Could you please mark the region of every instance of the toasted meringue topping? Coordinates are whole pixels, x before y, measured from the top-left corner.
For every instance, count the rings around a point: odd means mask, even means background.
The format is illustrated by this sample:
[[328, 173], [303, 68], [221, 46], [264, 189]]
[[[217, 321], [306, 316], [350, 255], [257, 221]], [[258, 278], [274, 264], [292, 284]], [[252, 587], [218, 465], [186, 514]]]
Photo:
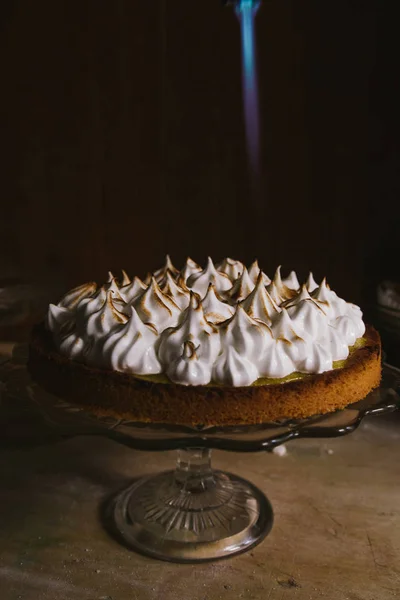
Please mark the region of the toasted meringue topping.
[[311, 335], [314, 339], [319, 340], [327, 334], [329, 321], [323, 309], [315, 302], [310, 298], [306, 298], [286, 308], [287, 311], [292, 321], [300, 332], [302, 332], [306, 335]]
[[127, 303], [132, 303], [148, 287], [139, 277], [135, 276], [133, 280], [129, 283], [121, 287], [120, 290], [121, 294], [125, 299]]
[[173, 382], [185, 385], [205, 385], [214, 383], [237, 386], [250, 385], [260, 377], [282, 378], [293, 373], [320, 373], [333, 368], [333, 361], [346, 360], [350, 348], [364, 335], [365, 329], [360, 308], [339, 298], [324, 280], [317, 286], [311, 272], [301, 288], [294, 272], [282, 280], [279, 266], [272, 281], [261, 271], [256, 260], [247, 271], [243, 263], [228, 258], [215, 267], [210, 257], [204, 270], [189, 258], [180, 272], [175, 268], [167, 255], [165, 265], [146, 278], [145, 283], [135, 276], [132, 282], [124, 270], [118, 282], [110, 272], [108, 281], [99, 289], [95, 283], [84, 284], [68, 292], [57, 305], [49, 305], [46, 324], [60, 352], [68, 357], [94, 366], [143, 375], [165, 373]]
[[283, 303], [283, 306], [288, 309], [289, 308], [297, 305], [303, 301], [306, 300], [312, 300], [312, 298], [309, 293], [305, 284], [303, 284], [300, 289], [299, 293], [298, 293], [290, 299]]
[[226, 258], [215, 267], [220, 272], [226, 274], [232, 282], [236, 280], [242, 274], [244, 267], [243, 263], [239, 261], [230, 258]]
[[248, 386], [258, 379], [259, 373], [255, 364], [244, 355], [236, 351], [233, 346], [226, 346], [214, 365], [213, 374], [213, 380], [217, 383], [230, 386]]
[[[105, 291], [112, 291], [114, 300], [117, 299], [121, 300], [126, 301], [120, 289], [116, 280], [116, 278], [112, 277], [103, 287]], [[111, 273], [108, 274], [111, 275]]]
[[182, 285], [178, 285], [173, 278], [172, 273], [168, 270], [162, 281], [160, 283], [160, 288], [164, 294], [170, 297], [177, 305], [182, 311], [189, 305], [190, 294], [188, 289], [183, 282]]
[[311, 295], [315, 302], [319, 305], [330, 318], [333, 318], [347, 314], [347, 303], [343, 300], [337, 296], [337, 294], [328, 287], [326, 283], [326, 279], [324, 278], [320, 285]]
[[131, 279], [130, 278], [127, 274], [125, 270], [122, 269], [122, 273], [121, 288], [130, 284], [131, 283]]
[[162, 365], [166, 368], [171, 362], [182, 356], [183, 344], [188, 341], [192, 342], [196, 348], [197, 357], [206, 363], [211, 368], [220, 350], [220, 338], [218, 330], [206, 320], [202, 306], [196, 294], [192, 292], [190, 296], [190, 302], [188, 307], [182, 314], [177, 326], [166, 329], [161, 335], [158, 350], [158, 356]]
[[248, 315], [239, 303], [232, 318], [220, 325], [221, 339], [221, 344], [223, 350], [231, 346], [256, 365], [270, 344], [272, 339], [271, 331], [266, 324], [253, 318]]
[[187, 281], [187, 286], [203, 297], [207, 292], [209, 284], [212, 283], [218, 293], [226, 291], [232, 287], [232, 284], [228, 276], [223, 273], [217, 271], [211, 258], [209, 256], [206, 268], [199, 273], [195, 273], [190, 276]]
[[87, 320], [87, 333], [90, 338], [97, 339], [109, 334], [114, 329], [128, 320], [127, 316], [125, 315], [117, 309], [113, 302], [113, 291], [107, 291], [106, 299], [102, 307], [98, 311], [91, 313]]
[[245, 266], [241, 275], [234, 283], [231, 289], [226, 293], [226, 297], [229, 298], [230, 303], [235, 303], [239, 302], [248, 296], [253, 290], [255, 285], [249, 276], [248, 272]]
[[179, 276], [179, 272], [177, 268], [173, 265], [169, 255], [166, 255], [166, 260], [164, 266], [154, 272], [153, 276], [157, 281], [158, 282], [164, 278], [168, 270], [171, 273], [174, 278]]
[[71, 310], [75, 308], [80, 301], [84, 298], [92, 297], [95, 293], [97, 289], [97, 285], [93, 282], [89, 282], [76, 287], [63, 296], [58, 305], [59, 307], [67, 308]]
[[69, 334], [63, 338], [59, 345], [59, 349], [61, 354], [65, 355], [71, 359], [74, 360], [80, 361], [84, 359], [85, 351], [87, 344], [82, 337], [78, 335], [79, 334], [75, 331]]
[[143, 282], [147, 288], [150, 284], [153, 276], [150, 272], [148, 272], [143, 280]]
[[[178, 280], [178, 283], [180, 280], [184, 284], [186, 284], [187, 280], [192, 274], [201, 272], [202, 268], [194, 261], [189, 257], [188, 257], [184, 266], [180, 272]], [[180, 285], [182, 284], [181, 282]]]
[[266, 286], [270, 284], [271, 280], [260, 268], [256, 259], [250, 266], [248, 270], [249, 276], [253, 283], [257, 283], [256, 282], [261, 272], [262, 276], [263, 285]]
[[228, 304], [222, 301], [221, 297], [216, 293], [214, 286], [210, 282], [208, 290], [206, 295], [201, 302], [204, 313], [207, 320], [212, 323], [219, 323], [228, 319], [232, 316], [234, 312], [234, 308]]
[[[277, 291], [279, 295], [282, 299], [284, 301], [291, 298], [296, 294], [295, 290], [290, 288], [282, 281], [281, 274], [281, 266], [279, 266], [276, 271], [274, 276], [273, 283], [275, 284]], [[268, 292], [272, 295], [270, 291]]]
[[207, 385], [211, 381], [212, 366], [210, 362], [199, 359], [197, 351], [201, 346], [196, 347], [192, 341], [186, 341], [183, 345], [182, 354], [169, 363], [166, 369], [167, 375], [171, 381], [185, 385]]
[[158, 337], [157, 331], [153, 325], [144, 324], [134, 308], [132, 308], [130, 319], [121, 327], [112, 333], [106, 340], [101, 349], [102, 362], [105, 366], [120, 371], [124, 371], [136, 374], [155, 374], [160, 373], [162, 369], [156, 354], [155, 347]]
[[270, 325], [271, 323], [281, 310], [265, 288], [263, 280], [263, 274], [260, 270], [256, 284], [252, 292], [242, 301], [241, 305], [250, 316], [260, 320]]
[[315, 290], [318, 288], [318, 284], [315, 282], [312, 271], [310, 272], [307, 279], [306, 284], [305, 284], [307, 289], [310, 294]]
[[277, 316], [271, 328], [273, 335], [274, 339], [280, 339], [286, 342], [291, 343], [295, 342], [300, 339], [303, 339], [300, 333], [297, 329], [296, 326], [290, 317], [286, 309], [282, 308], [281, 312]]
[[107, 298], [107, 290], [104, 284], [98, 291], [95, 296], [88, 298], [84, 298], [80, 301], [76, 307], [76, 320], [79, 330], [82, 323], [82, 333], [84, 333], [86, 329], [86, 323], [87, 319], [92, 313], [96, 312], [102, 308]]
[[284, 302], [283, 298], [280, 294], [278, 288], [273, 280], [271, 283], [265, 287], [272, 300], [279, 306]]
[[50, 304], [49, 307], [46, 320], [46, 326], [54, 335], [58, 336], [67, 331], [73, 324], [73, 315], [72, 311], [66, 308], [52, 304]]
[[289, 275], [289, 276], [283, 279], [282, 278], [282, 283], [288, 288], [295, 291], [299, 290], [300, 286], [296, 273], [292, 270]]
[[332, 321], [332, 326], [339, 334], [342, 339], [343, 339], [347, 346], [353, 346], [357, 340], [364, 334], [365, 330], [365, 325], [361, 319], [350, 318], [352, 317], [347, 315], [343, 315], [338, 317]]
[[176, 303], [168, 296], [161, 291], [154, 277], [153, 277], [148, 288], [135, 298], [132, 304], [138, 313], [143, 322], [154, 324], [159, 331], [166, 327], [175, 325], [179, 317], [180, 310]]

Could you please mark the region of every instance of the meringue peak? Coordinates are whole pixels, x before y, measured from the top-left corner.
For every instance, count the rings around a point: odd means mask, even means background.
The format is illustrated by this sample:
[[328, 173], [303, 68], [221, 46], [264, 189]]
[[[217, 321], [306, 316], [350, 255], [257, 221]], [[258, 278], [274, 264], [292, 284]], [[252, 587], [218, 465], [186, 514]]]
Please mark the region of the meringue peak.
[[263, 274], [260, 270], [254, 290], [241, 302], [241, 305], [244, 309], [251, 317], [256, 318], [269, 324], [280, 311], [278, 304], [273, 299], [265, 287], [263, 281]]
[[295, 291], [299, 290], [300, 286], [300, 284], [298, 280], [296, 272], [293, 269], [286, 278], [282, 279], [283, 284], [287, 286], [288, 288], [293, 290]]
[[177, 320], [181, 311], [177, 304], [168, 296], [162, 292], [154, 276], [153, 275], [149, 286], [132, 302], [140, 317], [145, 322], [152, 322], [158, 329], [169, 324], [173, 325]]
[[306, 284], [303, 283], [301, 287], [299, 292], [293, 297], [285, 302], [284, 301], [283, 307], [288, 308], [294, 306], [305, 300], [308, 300], [312, 301], [312, 298], [309, 293], [307, 289]]
[[113, 292], [115, 298], [117, 298], [120, 300], [126, 300], [122, 296], [121, 292], [115, 277], [110, 278], [107, 283], [103, 286], [107, 293], [109, 291]]
[[233, 307], [226, 303], [222, 299], [216, 291], [214, 285], [210, 282], [206, 295], [201, 301], [205, 316], [208, 321], [216, 324], [222, 322], [231, 317], [234, 311]]
[[274, 281], [273, 279], [270, 284], [266, 286], [266, 289], [271, 298], [278, 306], [281, 305], [284, 299], [283, 298], [280, 294], [277, 286]]
[[171, 271], [167, 270], [165, 275], [162, 281], [159, 285], [162, 292], [168, 296], [183, 310], [188, 306], [189, 300], [189, 291], [185, 284], [180, 280], [177, 283], [174, 278]]
[[308, 290], [310, 294], [319, 287], [318, 286], [318, 285], [314, 279], [313, 274], [310, 270], [305, 286], [306, 284], [307, 290]]
[[281, 272], [281, 267], [280, 264], [276, 270], [273, 281], [282, 300], [291, 299], [296, 293], [296, 291], [290, 288], [282, 281]]
[[114, 290], [109, 290], [106, 295], [106, 299], [104, 307], [106, 306], [111, 312], [111, 313], [115, 319], [121, 323], [125, 323], [127, 320], [127, 316], [121, 312], [117, 309], [114, 303]]
[[232, 317], [220, 325], [221, 334], [227, 332], [225, 331], [236, 329], [241, 330], [250, 327], [254, 327], [258, 328], [263, 331], [270, 333], [270, 329], [267, 324], [259, 320], [254, 318], [247, 313], [241, 304], [238, 304], [234, 313]]
[[249, 274], [245, 266], [242, 273], [238, 279], [234, 283], [232, 287], [227, 294], [230, 300], [235, 302], [239, 302], [248, 296], [253, 290], [255, 285], [249, 276]]
[[180, 325], [186, 322], [189, 328], [195, 326], [199, 326], [205, 331], [211, 332], [215, 330], [215, 327], [210, 323], [207, 320], [204, 312], [203, 305], [198, 295], [192, 291], [190, 293], [190, 298], [188, 307], [182, 313], [180, 319]]
[[243, 386], [248, 386], [258, 379], [259, 373], [255, 364], [244, 355], [236, 351], [233, 346], [227, 346], [218, 358], [213, 369], [213, 379], [216, 383], [238, 387]]
[[295, 326], [286, 309], [283, 307], [281, 311], [275, 320], [272, 326], [272, 333], [275, 339], [280, 340], [291, 343], [297, 340], [301, 340], [303, 339], [296, 329]]
[[146, 332], [150, 329], [154, 333], [157, 335], [158, 332], [156, 326], [152, 323], [144, 323], [136, 310], [132, 305], [131, 309], [131, 313], [129, 321], [129, 328], [138, 332]]
[[122, 274], [122, 278], [120, 287], [123, 287], [128, 285], [131, 283], [131, 279], [130, 278], [124, 269], [121, 270]]
[[157, 332], [153, 325], [143, 323], [133, 307], [129, 321], [120, 328], [114, 331], [106, 340], [103, 346], [98, 349], [100, 353], [100, 360], [107, 366], [119, 371], [125, 371], [137, 374], [153, 374], [161, 372], [161, 366], [156, 355], [155, 346], [158, 337]]
[[73, 319], [73, 314], [71, 310], [67, 308], [58, 305], [50, 304], [48, 310], [46, 321], [46, 325], [49, 330], [56, 335], [65, 335], [69, 330], [73, 328], [74, 324]]
[[146, 291], [147, 287], [144, 282], [136, 275], [131, 282], [121, 287], [120, 291], [122, 295], [126, 300], [126, 302], [130, 303], [134, 301], [140, 293], [141, 294], [145, 289]]
[[179, 273], [179, 271], [173, 264], [169, 255], [167, 253], [164, 265], [159, 269], [155, 271], [153, 275], [157, 281], [161, 280], [165, 275], [167, 271], [170, 271], [173, 276], [174, 277], [178, 277]]
[[240, 261], [227, 257], [217, 265], [216, 268], [219, 272], [226, 274], [232, 282], [236, 280], [240, 275], [243, 271], [244, 265]]
[[187, 286], [202, 296], [206, 295], [209, 283], [213, 283], [218, 292], [222, 292], [231, 288], [232, 284], [228, 276], [223, 273], [217, 271], [213, 263], [212, 259], [208, 257], [207, 265], [205, 269], [198, 273], [194, 273], [187, 279]]
[[167, 373], [170, 377], [170, 372], [168, 365], [178, 365], [174, 363], [182, 356], [182, 347], [185, 341], [190, 341], [195, 344], [197, 357], [201, 361], [206, 373], [206, 367], [210, 370], [213, 362], [218, 354], [220, 349], [220, 337], [216, 327], [206, 320], [201, 302], [196, 294], [192, 292], [190, 296], [189, 306], [182, 313], [177, 326], [166, 329], [161, 335], [158, 351], [158, 355], [162, 364], [168, 367]]
[[312, 298], [323, 304], [328, 304], [329, 306], [329, 297], [330, 291], [327, 286], [326, 282], [326, 278], [324, 277], [321, 283], [315, 290], [312, 294]]
[[256, 283], [261, 274], [261, 276], [263, 283], [264, 286], [268, 285], [271, 283], [271, 279], [260, 269], [258, 262], [258, 260], [254, 260], [252, 264], [250, 266], [248, 270], [249, 276], [253, 283]]
[[74, 288], [65, 294], [60, 301], [58, 305], [65, 308], [74, 309], [82, 299], [92, 297], [97, 290], [97, 284], [94, 282], [89, 282]]
[[113, 303], [113, 291], [108, 291], [106, 295], [106, 299], [100, 309], [90, 314], [87, 320], [87, 332], [90, 337], [96, 339], [101, 338], [120, 325], [127, 323], [128, 317], [118, 310]]

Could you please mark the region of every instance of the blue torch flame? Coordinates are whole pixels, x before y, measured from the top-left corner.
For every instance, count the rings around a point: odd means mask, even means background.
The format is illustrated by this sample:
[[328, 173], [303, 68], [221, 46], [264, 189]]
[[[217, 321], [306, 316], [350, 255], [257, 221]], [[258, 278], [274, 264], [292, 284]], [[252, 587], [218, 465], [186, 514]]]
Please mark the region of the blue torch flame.
[[236, 5], [235, 9], [240, 21], [242, 53], [242, 71], [244, 114], [246, 135], [246, 141], [252, 179], [252, 183], [255, 184], [259, 174], [259, 162], [260, 158], [259, 149], [259, 107], [255, 39], [255, 15], [260, 3], [253, 0], [240, 0]]

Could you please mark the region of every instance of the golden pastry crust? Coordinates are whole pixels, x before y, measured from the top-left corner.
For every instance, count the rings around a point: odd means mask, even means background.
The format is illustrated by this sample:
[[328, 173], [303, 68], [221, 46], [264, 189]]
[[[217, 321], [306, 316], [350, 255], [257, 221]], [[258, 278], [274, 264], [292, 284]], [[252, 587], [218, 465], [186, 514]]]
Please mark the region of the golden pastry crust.
[[285, 418], [300, 418], [334, 411], [362, 399], [374, 388], [378, 386], [381, 378], [381, 344], [378, 332], [372, 326], [367, 326], [364, 345], [353, 352], [345, 362], [344, 366], [321, 374], [311, 375], [283, 383], [242, 387], [212, 386], [187, 386], [171, 383], [161, 383], [137, 378], [130, 374], [90, 367], [62, 356], [56, 351], [51, 336], [42, 324], [35, 328], [30, 345], [28, 368], [33, 378], [49, 392], [75, 403], [87, 406], [93, 412], [100, 415], [108, 414], [133, 421], [193, 425], [219, 425], [258, 424]]

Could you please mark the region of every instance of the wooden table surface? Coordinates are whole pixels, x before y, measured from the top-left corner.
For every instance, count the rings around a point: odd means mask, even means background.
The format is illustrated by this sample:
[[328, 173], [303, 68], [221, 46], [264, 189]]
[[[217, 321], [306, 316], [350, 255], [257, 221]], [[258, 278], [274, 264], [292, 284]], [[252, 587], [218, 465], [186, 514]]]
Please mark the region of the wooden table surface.
[[[326, 440], [299, 440], [288, 443], [286, 457], [269, 453], [247, 454], [214, 452], [214, 465], [247, 478], [267, 494], [274, 507], [275, 519], [273, 530], [264, 542], [249, 552], [231, 559], [193, 566], [160, 562], [140, 555], [123, 547], [108, 534], [102, 522], [101, 509], [109, 496], [138, 476], [172, 468], [174, 452], [149, 453], [135, 451], [105, 439], [86, 436], [50, 443], [24, 442], [21, 436], [14, 437], [18, 421], [18, 401], [3, 398], [2, 411], [9, 401], [14, 402], [11, 416], [0, 418], [0, 596], [1, 600], [216, 600], [220, 599], [273, 600], [309, 600], [323, 598], [327, 600], [385, 600], [400, 597], [400, 460], [400, 413], [367, 419], [356, 432], [346, 437]], [[27, 431], [27, 421], [21, 411], [22, 431]]]

